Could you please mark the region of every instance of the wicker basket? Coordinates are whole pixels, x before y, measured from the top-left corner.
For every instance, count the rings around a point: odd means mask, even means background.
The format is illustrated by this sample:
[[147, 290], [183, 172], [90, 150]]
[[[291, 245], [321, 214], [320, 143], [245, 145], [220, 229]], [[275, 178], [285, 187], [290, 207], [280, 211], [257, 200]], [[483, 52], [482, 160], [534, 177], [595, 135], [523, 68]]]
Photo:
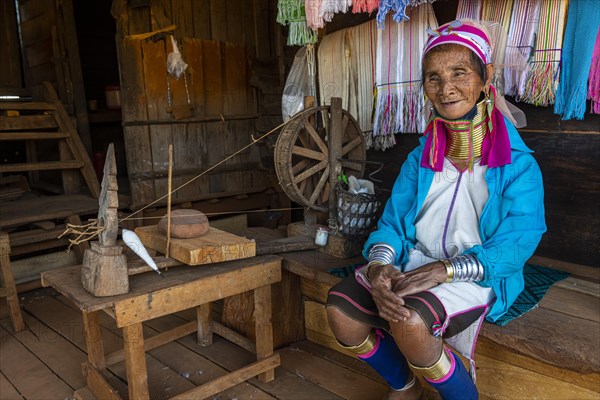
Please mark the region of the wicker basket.
[[371, 229], [377, 221], [381, 205], [381, 200], [379, 192], [376, 187], [375, 194], [369, 194], [365, 193], [353, 194], [344, 189], [339, 184], [336, 189], [337, 193], [337, 220], [338, 230], [342, 235], [352, 238], [361, 238], [369, 234]]

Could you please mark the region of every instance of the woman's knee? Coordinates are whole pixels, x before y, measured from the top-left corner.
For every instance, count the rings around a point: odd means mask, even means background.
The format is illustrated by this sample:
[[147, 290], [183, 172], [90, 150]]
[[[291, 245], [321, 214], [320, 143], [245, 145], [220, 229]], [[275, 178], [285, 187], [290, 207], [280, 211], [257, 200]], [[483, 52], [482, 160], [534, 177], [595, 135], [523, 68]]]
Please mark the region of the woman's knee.
[[355, 345], [363, 342], [369, 333], [371, 328], [361, 322], [352, 319], [335, 306], [327, 306], [326, 309], [329, 326], [337, 339], [342, 343], [346, 345]]
[[409, 345], [426, 342], [432, 336], [427, 326], [421, 317], [416, 311], [409, 309], [410, 313], [409, 317], [404, 321], [399, 321], [396, 323], [390, 323], [390, 328], [397, 343], [405, 343]]

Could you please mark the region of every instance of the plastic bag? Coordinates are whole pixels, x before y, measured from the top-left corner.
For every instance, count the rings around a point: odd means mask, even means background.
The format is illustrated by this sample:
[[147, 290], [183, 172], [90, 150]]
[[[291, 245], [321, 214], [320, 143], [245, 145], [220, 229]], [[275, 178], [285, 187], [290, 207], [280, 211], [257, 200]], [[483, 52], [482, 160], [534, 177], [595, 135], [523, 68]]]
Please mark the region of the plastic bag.
[[177, 79], [179, 79], [189, 65], [183, 61], [183, 60], [176, 41], [172, 35], [170, 35], [171, 40], [172, 44], [173, 50], [172, 52], [168, 54], [167, 61], [167, 72], [173, 76]]
[[314, 90], [311, 89], [306, 47], [301, 47], [296, 54], [283, 91], [282, 102], [282, 110], [283, 120], [286, 122], [293, 116], [304, 109], [304, 96], [315, 96]]

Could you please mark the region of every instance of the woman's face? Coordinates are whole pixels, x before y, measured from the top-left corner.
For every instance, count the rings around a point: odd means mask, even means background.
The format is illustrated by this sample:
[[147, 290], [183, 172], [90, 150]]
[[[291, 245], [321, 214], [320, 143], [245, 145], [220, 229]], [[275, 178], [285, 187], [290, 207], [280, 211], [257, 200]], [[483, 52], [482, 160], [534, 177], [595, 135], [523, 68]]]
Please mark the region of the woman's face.
[[489, 78], [487, 82], [483, 82], [477, 71], [477, 67], [474, 63], [468, 48], [458, 45], [449, 45], [442, 50], [432, 51], [426, 56], [424, 63], [424, 89], [426, 95], [439, 115], [447, 119], [457, 119], [468, 113], [474, 106], [479, 98], [481, 93], [489, 84], [493, 71], [492, 65], [486, 66]]

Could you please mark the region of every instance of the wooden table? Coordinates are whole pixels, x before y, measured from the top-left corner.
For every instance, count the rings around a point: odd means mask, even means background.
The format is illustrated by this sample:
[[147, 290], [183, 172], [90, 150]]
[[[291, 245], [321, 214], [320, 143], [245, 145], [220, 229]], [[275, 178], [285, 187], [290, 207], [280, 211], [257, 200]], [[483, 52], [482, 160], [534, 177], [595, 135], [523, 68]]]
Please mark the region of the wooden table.
[[[256, 362], [174, 397], [178, 399], [199, 399], [208, 397], [255, 376], [265, 383], [274, 379], [274, 368], [280, 365], [279, 355], [273, 352], [273, 336], [271, 320], [271, 284], [281, 281], [281, 258], [272, 254], [250, 258], [196, 267], [182, 266], [172, 267], [164, 273], [165, 279], [152, 272], [130, 276], [130, 290], [129, 294], [107, 297], [96, 297], [87, 292], [81, 284], [81, 267], [77, 266], [42, 273], [43, 286], [51, 286], [74, 303], [82, 311], [88, 356], [88, 360], [82, 367], [89, 388], [99, 399], [122, 399], [110, 385], [104, 376], [107, 366], [125, 360], [128, 384], [129, 399], [149, 399], [148, 382], [145, 352], [197, 331], [198, 344], [204, 346], [211, 345], [213, 332], [256, 353]], [[253, 290], [254, 298], [256, 343], [211, 320], [211, 302]], [[145, 321], [195, 307], [198, 319], [144, 340], [142, 323]], [[105, 355], [98, 317], [98, 311], [103, 311], [115, 319], [117, 327], [123, 330], [124, 349]]]

